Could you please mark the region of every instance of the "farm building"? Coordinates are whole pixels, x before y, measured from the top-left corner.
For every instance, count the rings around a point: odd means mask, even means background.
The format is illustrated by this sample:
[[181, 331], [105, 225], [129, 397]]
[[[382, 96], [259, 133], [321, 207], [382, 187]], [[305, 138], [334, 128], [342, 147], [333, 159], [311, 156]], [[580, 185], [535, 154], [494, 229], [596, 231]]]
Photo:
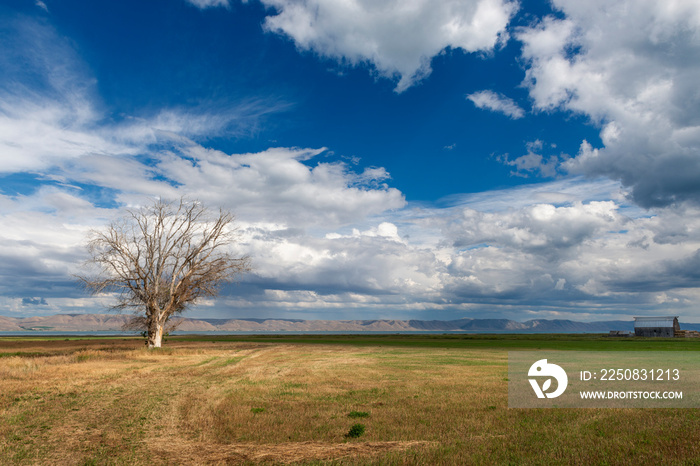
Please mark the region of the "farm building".
[[663, 316], [659, 317], [634, 317], [635, 321], [634, 324], [635, 336], [650, 337], [666, 337], [670, 338], [675, 337], [680, 328], [678, 320], [678, 316]]

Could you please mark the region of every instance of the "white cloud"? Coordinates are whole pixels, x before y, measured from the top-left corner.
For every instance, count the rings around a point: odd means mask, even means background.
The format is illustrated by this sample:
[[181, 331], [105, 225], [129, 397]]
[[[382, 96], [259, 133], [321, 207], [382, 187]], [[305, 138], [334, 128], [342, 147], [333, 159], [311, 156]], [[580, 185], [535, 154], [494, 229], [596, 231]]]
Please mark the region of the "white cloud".
[[[613, 187], [603, 182], [589, 183], [568, 180], [490, 193], [489, 202], [478, 196], [463, 196], [456, 205], [431, 209], [414, 207], [382, 215], [383, 220], [366, 228], [326, 233], [323, 237], [277, 225], [251, 227], [246, 230], [246, 242], [259, 267], [254, 283], [262, 289], [284, 290], [274, 296], [250, 294], [238, 308], [252, 309], [257, 302], [265, 303], [266, 309], [275, 309], [275, 299], [311, 318], [322, 317], [312, 313], [332, 309], [333, 315], [344, 309], [375, 316], [380, 305], [394, 316], [414, 317], [428, 309], [441, 318], [460, 316], [465, 312], [509, 312], [521, 319], [527, 309], [562, 312], [570, 318], [585, 314], [585, 319], [608, 318], [616, 315], [663, 311], [664, 306], [673, 306], [673, 312], [694, 316], [692, 296], [700, 245], [700, 211], [687, 208], [680, 210], [665, 209], [654, 215], [610, 201], [571, 202], [571, 198], [584, 198], [587, 191], [593, 197], [611, 198], [602, 192]], [[304, 305], [292, 302], [300, 293], [308, 298]], [[542, 199], [556, 200], [560, 205], [542, 203]], [[653, 278], [660, 272], [666, 279]]]
[[[521, 317], [524, 309], [570, 309], [574, 317], [578, 308], [588, 311], [587, 318], [596, 318], [596, 314], [635, 314], [647, 309], [659, 309], [659, 293], [665, 293], [665, 303], [675, 302], [673, 311], [694, 315], [689, 287], [695, 278], [696, 252], [700, 245], [699, 212], [685, 210], [674, 214], [668, 211], [653, 217], [626, 217], [615, 202], [593, 202], [558, 207], [536, 203], [520, 208], [487, 213], [460, 206], [429, 212], [414, 209], [396, 218], [394, 226], [401, 241], [392, 236], [379, 234], [393, 229], [379, 225], [349, 234], [329, 234], [323, 239], [307, 233], [268, 229], [250, 229], [246, 242], [258, 266], [256, 283], [263, 289], [279, 289], [313, 293], [315, 309], [364, 309], [375, 313], [380, 305], [391, 310], [392, 316], [411, 316], [428, 308], [442, 318], [458, 316], [471, 305], [471, 312], [487, 313], [507, 309]], [[443, 228], [431, 238], [424, 236], [413, 241], [413, 232], [427, 230], [426, 224]], [[665, 237], [667, 233], [679, 230], [682, 215], [691, 224], [685, 236]], [[269, 297], [248, 296], [249, 302], [269, 301]], [[659, 270], [669, 278], [662, 280], [652, 278]], [[634, 246], [634, 241], [647, 247]]]
[[538, 261], [557, 260], [577, 252], [571, 250], [580, 246], [585, 242], [610, 230], [620, 230], [625, 221], [617, 212], [617, 205], [612, 201], [598, 202], [594, 201], [587, 204], [578, 203], [570, 206], [556, 207], [550, 204], [537, 204], [517, 210], [503, 212], [485, 213], [466, 208], [444, 225], [444, 236], [459, 250], [466, 250], [483, 247], [505, 247], [517, 252], [537, 255]]
[[[283, 109], [285, 104], [251, 100], [224, 112], [165, 109], [150, 117], [126, 117], [122, 123], [113, 123], [95, 110], [94, 85], [67, 43], [47, 27], [26, 21], [13, 25], [20, 43], [10, 51], [24, 50], [24, 61], [45, 84], [37, 89], [26, 88], [21, 77], [29, 70], [17, 66], [8, 49], [0, 58], [8, 70], [0, 88], [0, 170], [6, 173], [22, 173], [36, 179], [36, 192], [26, 194], [0, 195], [2, 231], [0, 235], [0, 295], [44, 299], [51, 303], [60, 296], [78, 297], [81, 293], [70, 276], [84, 257], [82, 242], [87, 229], [105, 224], [118, 213], [116, 209], [98, 209], [90, 201], [105, 194], [102, 204], [139, 205], [154, 197], [178, 198], [183, 195], [235, 211], [245, 232], [267, 231], [273, 222], [289, 232], [311, 228], [323, 231], [360, 221], [406, 205], [402, 193], [386, 184], [390, 176], [381, 166], [355, 170], [343, 163], [321, 157], [324, 149], [274, 148], [252, 154], [226, 154], [195, 142], [244, 130], [268, 112]], [[312, 237], [276, 248], [282, 258], [303, 257]], [[397, 232], [388, 224], [379, 224], [374, 236], [394, 240]], [[243, 246], [267, 251], [273, 244]], [[318, 269], [305, 272], [310, 277], [323, 278]], [[16, 299], [7, 305], [18, 312]]]
[[486, 109], [496, 112], [502, 113], [513, 119], [518, 119], [523, 118], [525, 114], [523, 109], [518, 106], [513, 100], [501, 94], [499, 94], [489, 90], [484, 90], [467, 95], [467, 99], [471, 100], [477, 108]]
[[251, 246], [257, 267], [256, 274], [271, 288], [311, 290], [320, 294], [354, 293], [358, 295], [382, 297], [401, 295], [401, 302], [408, 303], [429, 299], [436, 294], [440, 286], [439, 275], [440, 265], [431, 251], [405, 244], [390, 236], [393, 232], [383, 231], [388, 225], [381, 225], [374, 231], [349, 237], [332, 235], [325, 238], [316, 238], [306, 235], [291, 237], [280, 237], [271, 232], [257, 231], [247, 240]]
[[[90, 227], [99, 227], [114, 214], [108, 210], [97, 208], [87, 201], [60, 188], [45, 186], [29, 196], [18, 196], [14, 198], [0, 195], [0, 224], [4, 225], [0, 233], [0, 309], [5, 313], [40, 312], [46, 314], [72, 311], [74, 303], [69, 306], [59, 305], [72, 299], [81, 300], [86, 305], [100, 301], [85, 297], [72, 275], [77, 272], [82, 261], [86, 258], [84, 246], [85, 236]], [[44, 299], [48, 303], [40, 309], [23, 309], [20, 304], [25, 297]]]
[[184, 137], [176, 138], [153, 131], [155, 150], [144, 144], [147, 157], [126, 157], [97, 154], [84, 154], [74, 159], [57, 162], [53, 168], [45, 167], [46, 181], [69, 187], [76, 184], [107, 189], [114, 193], [111, 201], [124, 205], [140, 205], [149, 198], [161, 197], [175, 199], [184, 196], [198, 199], [208, 204], [230, 208], [242, 220], [248, 222], [282, 222], [296, 228], [333, 228], [403, 207], [406, 202], [402, 193], [386, 184], [389, 175], [384, 169], [373, 167], [357, 173], [341, 162], [318, 160], [325, 149], [272, 148], [259, 153], [247, 154], [228, 154], [203, 147]]
[[116, 165], [119, 158], [127, 166], [133, 157], [150, 152], [149, 145], [168, 139], [183, 144], [191, 144], [190, 139], [201, 140], [224, 136], [233, 137], [254, 134], [258, 125], [267, 115], [284, 111], [290, 107], [290, 103], [264, 98], [250, 98], [214, 108], [165, 108], [151, 115], [127, 116], [119, 123], [110, 122], [111, 116], [101, 112], [94, 79], [69, 43], [49, 26], [27, 19], [7, 19], [8, 41], [7, 47], [0, 49], [0, 66], [3, 70], [3, 78], [0, 84], [0, 173], [39, 172], [90, 158], [107, 160]]
[[[429, 208], [411, 206], [398, 210], [373, 211], [357, 197], [358, 207], [335, 217], [347, 220], [334, 225], [320, 207], [296, 204], [296, 197], [284, 206], [291, 212], [281, 215], [273, 191], [295, 191], [296, 186], [319, 183], [314, 190], [342, 198], [356, 196], [347, 173], [337, 172], [338, 179], [315, 178], [309, 161], [321, 156], [317, 151], [275, 149], [267, 153], [231, 156], [211, 151], [211, 173], [219, 173], [220, 178], [209, 177], [219, 197], [207, 201], [216, 206], [231, 195], [228, 205], [239, 213], [240, 240], [235, 251], [253, 256], [255, 272], [200, 312], [247, 317], [256, 309], [275, 314], [291, 308], [307, 319], [344, 316], [450, 318], [475, 313], [506, 312], [521, 319], [526, 309], [569, 309], [573, 317], [580, 306], [594, 320], [596, 314], [626, 314], [672, 306], [675, 312], [691, 315], [700, 247], [700, 209], [665, 209], [652, 216], [609, 200], [575, 201], [580, 192], [605, 198], [606, 184], [562, 181], [489, 193], [490, 199], [475, 195], [462, 197], [452, 206]], [[85, 201], [80, 190], [64, 186], [46, 186], [30, 196], [0, 197], [0, 221], [6, 227], [0, 234], [0, 295], [18, 297], [0, 306], [6, 312], [29, 312], [21, 304], [21, 298], [46, 299], [42, 312], [70, 309], [79, 312], [89, 307], [90, 298], [83, 298], [71, 278], [85, 254], [81, 244], [87, 229], [103, 225], [118, 213], [116, 209], [100, 209]], [[173, 170], [192, 183], [176, 186], [176, 194], [201, 194], [196, 166]], [[252, 200], [242, 200], [236, 192], [226, 190], [227, 180], [243, 181], [235, 171], [243, 169], [252, 178], [251, 184], [242, 188]], [[144, 201], [144, 193], [118, 194], [123, 201]], [[278, 177], [268, 190], [255, 179]], [[269, 170], [266, 164], [285, 166], [281, 173]], [[173, 167], [173, 161], [163, 159], [160, 163]], [[135, 164], [133, 173], [145, 169]]]
[[[312, 164], [311, 160], [318, 157], [326, 149], [302, 149], [272, 148], [260, 153], [250, 154], [229, 154], [205, 148], [191, 142], [183, 146], [175, 144], [170, 151], [154, 152], [155, 165], [145, 166], [134, 160], [131, 168], [123, 167], [133, 172], [130, 197], [148, 194], [166, 193], [170, 198], [185, 194], [208, 203], [230, 207], [242, 220], [260, 222], [285, 222], [295, 227], [323, 226], [328, 227], [344, 224], [405, 206], [405, 200], [400, 191], [385, 184], [388, 175], [384, 169], [372, 168], [356, 173], [343, 163], [322, 161]], [[83, 172], [86, 179], [118, 189], [120, 180], [125, 176], [118, 167], [111, 168], [112, 159], [105, 159], [94, 166], [92, 172]], [[97, 161], [94, 157], [88, 157], [84, 162]]]
[[569, 178], [556, 181], [525, 185], [498, 190], [494, 190], [476, 193], [453, 195], [443, 199], [440, 203], [450, 206], [468, 205], [472, 209], [484, 212], [496, 212], [511, 209], [521, 209], [536, 203], [545, 203], [557, 206], [571, 204], [577, 201], [584, 202], [613, 200], [620, 204], [625, 200], [625, 193], [621, 190], [618, 182], [603, 178], [596, 180], [588, 180], [581, 178]]
[[[8, 41], [0, 52], [0, 66], [3, 70], [3, 79], [0, 85], [0, 173], [10, 173], [18, 171], [40, 170], [61, 160], [74, 158], [86, 153], [110, 153], [115, 155], [129, 153], [130, 149], [106, 138], [95, 124], [99, 117], [92, 102], [94, 94], [94, 81], [87, 76], [82, 63], [67, 41], [58, 35], [49, 27], [30, 20], [8, 18], [3, 26], [7, 29]], [[32, 88], [28, 87], [27, 81], [34, 83]]]
[[134, 149], [111, 140], [100, 133], [101, 131], [89, 127], [90, 123], [82, 119], [76, 121], [75, 114], [81, 114], [85, 117], [91, 112], [88, 104], [84, 102], [73, 105], [65, 105], [55, 102], [47, 102], [43, 105], [33, 102], [12, 102], [0, 97], [0, 152], [0, 172], [9, 173], [25, 171], [38, 171], [57, 164], [66, 159], [74, 159], [86, 154], [109, 154], [114, 156], [134, 154]]
[[189, 3], [198, 8], [203, 9], [221, 7], [227, 8], [231, 5], [229, 0], [185, 0]]
[[501, 0], [437, 1], [413, 0], [261, 0], [265, 5], [276, 9], [277, 14], [266, 18], [265, 30], [288, 35], [301, 50], [310, 50], [321, 56], [354, 66], [364, 63], [371, 63], [382, 77], [399, 78], [395, 91], [402, 92], [431, 74], [430, 60], [447, 48], [460, 48], [468, 52], [489, 52], [507, 38], [506, 27], [518, 7], [518, 3]]
[[[497, 157], [497, 160], [504, 164], [516, 168], [511, 173], [511, 175], [527, 178], [531, 175], [538, 175], [544, 177], [554, 177], [558, 174], [557, 169], [561, 163], [560, 157], [556, 155], [544, 156], [542, 154], [544, 146], [543, 142], [538, 140], [525, 144], [528, 150], [528, 154], [512, 159], [507, 154]], [[557, 146], [553, 145], [550, 147], [554, 148]]]
[[454, 246], [442, 296], [471, 302], [500, 306], [510, 303], [523, 307], [583, 308], [632, 313], [648, 309], [659, 309], [659, 294], [666, 293], [664, 303], [675, 302], [673, 313], [683, 309], [690, 315], [694, 315], [686, 288], [695, 286], [695, 280], [700, 236], [696, 227], [698, 211], [685, 209], [683, 213], [691, 225], [686, 236], [672, 238], [670, 243], [658, 233], [662, 231], [678, 231], [680, 214], [665, 210], [652, 217], [627, 217], [620, 214], [618, 206], [611, 202], [592, 202], [562, 207], [535, 205], [520, 209], [485, 213], [462, 207], [460, 214], [442, 219], [447, 242], [443, 247]]
[[[447, 318], [501, 312], [520, 318], [534, 312], [589, 318], [669, 309], [694, 317], [700, 259], [700, 209], [686, 205], [646, 212], [627, 203], [627, 192], [609, 178], [587, 181], [580, 178], [452, 197], [432, 207], [408, 205], [401, 192], [391, 187], [389, 174], [383, 167], [358, 168], [339, 162], [322, 148], [271, 148], [256, 153], [230, 154], [207, 147], [209, 137], [224, 135], [278, 107], [255, 102], [232, 111], [164, 109], [152, 115], [128, 118], [121, 124], [104, 123], [89, 76], [50, 30], [27, 25], [23, 38], [38, 48], [22, 52], [46, 86], [30, 93], [22, 84], [22, 74], [6, 51], [1, 59], [11, 72], [0, 90], [0, 155], [5, 172], [34, 173], [40, 187], [33, 193], [0, 196], [0, 310], [26, 314], [29, 303], [41, 303], [42, 312], [95, 309], [107, 302], [84, 297], [71, 278], [84, 254], [82, 243], [86, 230], [105, 224], [118, 213], [117, 209], [97, 207], [91, 190], [104, 191], [107, 200], [134, 206], [156, 196], [198, 198], [208, 204], [227, 207], [238, 214], [241, 239], [235, 250], [252, 255], [256, 271], [220, 300], [208, 303], [207, 312], [248, 317], [262, 309], [284, 314], [289, 309], [328, 319], [361, 312], [377, 317]], [[683, 155], [693, 162], [700, 132], [692, 94], [676, 94], [689, 88], [697, 68], [672, 57], [637, 54], [638, 38], [606, 29], [597, 33], [619, 40], [630, 61], [604, 48], [585, 19], [590, 15], [567, 3], [567, 19], [550, 19], [520, 34], [529, 63], [528, 80], [535, 107], [545, 111], [560, 108], [585, 113], [601, 121], [604, 149], [583, 143], [579, 154], [566, 167], [570, 170], [622, 179], [639, 201], [644, 180], [660, 182], [657, 193], [693, 189], [694, 173], [673, 165], [650, 176], [644, 161]], [[645, 37], [665, 51], [669, 41], [687, 49], [697, 46], [692, 9], [677, 1], [674, 8], [658, 9], [658, 20]], [[524, 156], [506, 162], [522, 173], [541, 171], [551, 162], [542, 154], [544, 144], [535, 141]], [[404, 85], [415, 83], [415, 69], [389, 68], [387, 54], [367, 57], [355, 51], [357, 61], [369, 60], [381, 71], [400, 74]], [[442, 16], [441, 10], [426, 14], [418, 3], [416, 9], [428, 16], [427, 25], [416, 34], [420, 40]], [[357, 8], [376, 19], [392, 13], [357, 3]], [[318, 8], [323, 28], [328, 27], [324, 14], [335, 18], [334, 2]], [[379, 36], [376, 27], [368, 37], [382, 37], [384, 46], [399, 38]], [[351, 30], [352, 22], [339, 30], [341, 44]], [[672, 34], [667, 24], [687, 24]], [[294, 4], [304, 13], [311, 2]], [[312, 25], [310, 33], [331, 34]], [[288, 13], [288, 3], [280, 6], [280, 17]], [[419, 53], [434, 54], [428, 43]], [[385, 33], [397, 33], [389, 20]], [[69, 64], [56, 68], [54, 58]], [[44, 42], [59, 44], [55, 50]], [[681, 45], [676, 36], [689, 40]]]
[[191, 138], [206, 139], [221, 135], [234, 136], [250, 131], [265, 114], [285, 109], [285, 104], [254, 102], [245, 103], [223, 112], [212, 113], [201, 111], [179, 111], [175, 109], [164, 110], [150, 118], [129, 118], [120, 124], [104, 125], [99, 123], [102, 118], [85, 95], [74, 95], [74, 101], [68, 102], [30, 94], [19, 97], [0, 92], [0, 173], [10, 173], [26, 171], [39, 171], [69, 163], [82, 163], [86, 158], [112, 160], [115, 165], [118, 158], [127, 166], [133, 157], [150, 151], [149, 146], [159, 141], [171, 141], [183, 144], [192, 144]]
[[573, 0], [555, 0], [553, 6], [563, 12], [564, 18], [547, 17], [535, 26], [521, 29], [516, 37], [523, 43], [523, 56], [528, 62], [526, 81], [535, 108], [547, 111], [562, 109], [586, 115], [601, 126], [602, 147], [596, 149], [584, 142], [578, 155], [564, 163], [563, 167], [571, 173], [611, 177], [630, 187], [633, 199], [644, 207], [662, 206], [685, 201], [700, 202], [700, 142], [697, 129], [700, 125], [700, 95], [697, 91], [700, 73], [700, 4], [694, 1], [651, 0], [614, 2], [599, 1], [583, 3]]

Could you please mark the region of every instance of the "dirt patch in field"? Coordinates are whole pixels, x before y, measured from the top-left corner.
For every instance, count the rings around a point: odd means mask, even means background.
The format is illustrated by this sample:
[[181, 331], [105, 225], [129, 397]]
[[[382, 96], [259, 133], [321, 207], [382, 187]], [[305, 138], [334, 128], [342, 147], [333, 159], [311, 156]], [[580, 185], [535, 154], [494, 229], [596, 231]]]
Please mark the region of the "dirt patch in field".
[[238, 464], [246, 462], [267, 462], [288, 464], [318, 460], [334, 460], [351, 457], [371, 457], [395, 451], [401, 451], [428, 447], [432, 442], [422, 441], [357, 442], [332, 444], [316, 442], [295, 442], [279, 444], [235, 444], [221, 445], [192, 442], [187, 442], [180, 439], [159, 439], [151, 442], [151, 451], [164, 459], [183, 464]]

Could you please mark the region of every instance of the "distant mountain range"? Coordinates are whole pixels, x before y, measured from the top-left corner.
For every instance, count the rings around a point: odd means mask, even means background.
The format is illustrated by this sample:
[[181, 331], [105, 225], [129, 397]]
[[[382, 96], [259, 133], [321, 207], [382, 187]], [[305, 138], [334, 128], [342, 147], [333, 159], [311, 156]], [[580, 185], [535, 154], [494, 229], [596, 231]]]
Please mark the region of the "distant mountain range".
[[[367, 332], [456, 331], [475, 332], [550, 333], [606, 333], [612, 330], [633, 330], [633, 321], [614, 321], [580, 322], [568, 320], [530, 320], [523, 322], [504, 319], [463, 319], [447, 321], [431, 320], [309, 320], [287, 319], [203, 319], [181, 318], [177, 330], [185, 332], [202, 332], [213, 331], [236, 332]], [[32, 331], [42, 332], [84, 331], [120, 331], [125, 322], [129, 321], [130, 315], [100, 314], [60, 314], [51, 316], [18, 318], [0, 316], [0, 331]], [[680, 323], [683, 330], [700, 330], [700, 324]]]

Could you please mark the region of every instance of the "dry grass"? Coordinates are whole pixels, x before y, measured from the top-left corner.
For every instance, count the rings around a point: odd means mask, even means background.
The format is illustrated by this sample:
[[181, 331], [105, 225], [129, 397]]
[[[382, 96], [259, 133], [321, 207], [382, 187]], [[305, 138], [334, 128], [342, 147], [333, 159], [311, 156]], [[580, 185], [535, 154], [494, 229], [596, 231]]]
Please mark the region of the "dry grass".
[[[206, 343], [173, 342], [161, 351], [147, 351], [138, 340], [63, 342], [0, 342], [0, 418], [0, 464], [254, 464], [258, 463], [407, 464], [455, 464], [486, 463], [573, 464], [694, 463], [700, 455], [700, 420], [696, 410], [515, 410], [507, 408], [507, 354], [506, 350], [368, 347], [239, 343]], [[367, 431], [360, 439], [347, 439], [348, 428], [359, 421], [348, 416], [353, 410], [370, 413], [361, 420]]]
[[276, 444], [247, 444], [243, 443], [225, 444], [213, 444], [209, 443], [184, 441], [180, 439], [167, 439], [163, 438], [151, 444], [152, 452], [173, 463], [188, 464], [231, 464], [247, 462], [269, 462], [287, 464], [308, 462], [314, 460], [366, 459], [375, 458], [388, 452], [402, 451], [412, 448], [421, 448], [429, 445], [429, 442], [415, 441], [371, 442], [360, 442], [332, 444], [308, 441], [304, 442], [292, 442]]

